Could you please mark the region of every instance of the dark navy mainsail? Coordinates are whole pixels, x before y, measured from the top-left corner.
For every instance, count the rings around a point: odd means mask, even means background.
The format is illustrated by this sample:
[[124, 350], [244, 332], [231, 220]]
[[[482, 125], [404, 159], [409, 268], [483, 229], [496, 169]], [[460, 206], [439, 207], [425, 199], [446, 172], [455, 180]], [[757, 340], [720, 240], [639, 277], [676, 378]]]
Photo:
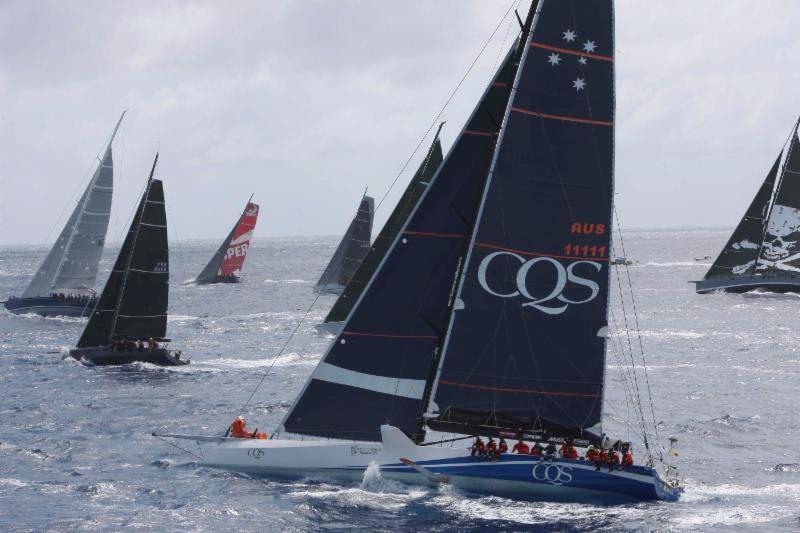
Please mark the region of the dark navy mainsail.
[[739, 224], [725, 246], [704, 277], [704, 279], [720, 278], [752, 273], [755, 265], [765, 228], [765, 222], [772, 200], [773, 192], [782, 154], [779, 154], [775, 162]]
[[800, 143], [797, 136], [797, 126], [795, 126], [782, 172], [778, 181], [773, 204], [770, 210], [763, 240], [759, 249], [756, 272], [768, 275], [800, 275], [800, 249], [797, 245], [800, 240]]
[[540, 2], [487, 183], [467, 262], [460, 284], [429, 410], [430, 426], [435, 429], [487, 434], [500, 428], [511, 430], [545, 430], [556, 434], [581, 436], [587, 430], [599, 431], [603, 400], [613, 182], [614, 116], [613, 12], [611, 0], [550, 0]]
[[425, 389], [431, 372], [434, 355], [445, 331], [449, 315], [447, 304], [462, 263], [493, 153], [500, 120], [506, 107], [516, 69], [513, 50], [508, 55], [464, 128], [373, 276], [344, 325], [343, 331], [331, 345], [283, 422], [282, 429], [292, 433], [355, 440], [380, 441], [380, 425], [388, 422], [411, 434], [415, 432]]

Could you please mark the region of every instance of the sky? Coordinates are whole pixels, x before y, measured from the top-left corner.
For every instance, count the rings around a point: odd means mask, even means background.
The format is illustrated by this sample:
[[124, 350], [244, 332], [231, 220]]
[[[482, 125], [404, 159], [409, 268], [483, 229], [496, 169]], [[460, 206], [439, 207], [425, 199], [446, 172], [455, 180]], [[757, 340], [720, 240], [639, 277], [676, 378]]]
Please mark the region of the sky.
[[[444, 151], [450, 147], [518, 28], [508, 9], [520, 0], [327, 0], [77, 2], [5, 0], [0, 9], [0, 244], [42, 244], [53, 241], [87, 181], [122, 109], [128, 112], [114, 144], [115, 194], [108, 240], [115, 243], [126, 228], [156, 151], [160, 151], [157, 175], [164, 180], [171, 239], [223, 238], [252, 192], [262, 209], [256, 236], [338, 235], [346, 229], [365, 188], [380, 201], [399, 174], [398, 182], [376, 214], [376, 233], [432, 140], [424, 136], [475, 58], [480, 57], [442, 115]], [[616, 5], [616, 201], [623, 228], [732, 227], [738, 222], [800, 114], [800, 45], [795, 23], [800, 19], [800, 3], [795, 0], [705, 0], [617, 0]]]

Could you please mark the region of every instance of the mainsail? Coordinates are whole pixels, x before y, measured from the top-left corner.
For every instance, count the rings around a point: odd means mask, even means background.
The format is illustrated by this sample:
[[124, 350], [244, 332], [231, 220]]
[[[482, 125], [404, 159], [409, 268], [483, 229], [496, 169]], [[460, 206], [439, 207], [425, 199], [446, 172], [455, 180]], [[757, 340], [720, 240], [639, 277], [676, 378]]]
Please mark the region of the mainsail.
[[379, 234], [372, 245], [368, 253], [325, 318], [325, 322], [342, 322], [350, 312], [385, 255], [430, 181], [442, 162], [443, 157], [440, 139], [441, 124], [430, 148], [404, 193]]
[[756, 272], [768, 275], [795, 275], [800, 273], [800, 249], [796, 246], [800, 238], [800, 143], [797, 139], [797, 124], [794, 129], [783, 169], [776, 188], [775, 197], [771, 207], [758, 254]]
[[704, 279], [720, 278], [752, 273], [763, 237], [766, 218], [770, 207], [782, 153], [779, 155], [739, 224], [725, 246], [704, 277]]
[[362, 199], [358, 209], [333, 256], [313, 290], [316, 292], [337, 292], [346, 286], [370, 249], [370, 244], [374, 211], [374, 198], [365, 195]]
[[429, 428], [473, 434], [527, 430], [569, 436], [599, 435], [603, 400], [613, 180], [614, 114], [613, 18], [610, 0], [540, 1], [482, 200], [479, 217], [472, 235], [467, 261], [459, 282], [452, 318], [431, 392]]
[[433, 360], [448, 321], [448, 300], [463, 260], [496, 142], [499, 122], [507, 105], [521, 44], [509, 52], [451, 149], [382, 260], [345, 323], [342, 332], [331, 345], [307, 382], [296, 403], [281, 423], [281, 429], [295, 434], [380, 442], [380, 425], [389, 422], [410, 434], [416, 430], [426, 383], [431, 374]]
[[234, 226], [214, 255], [196, 279], [197, 282], [211, 282], [216, 280], [220, 277], [231, 277], [240, 275], [253, 235], [257, 221], [259, 210], [258, 205], [248, 201], [244, 210]]
[[103, 156], [89, 183], [80, 198], [76, 206], [53, 246], [22, 296], [23, 298], [47, 296], [54, 292], [75, 293], [87, 294], [94, 286], [103, 249], [110, 216], [113, 188], [113, 168], [112, 143], [126, 112], [124, 111], [114, 129]]
[[151, 337], [162, 339], [166, 335], [169, 282], [169, 265], [166, 215], [162, 182], [153, 176], [158, 158], [157, 154], [143, 195], [116, 261], [97, 304], [77, 345], [79, 348], [109, 345], [110, 341], [120, 339], [137, 340]]

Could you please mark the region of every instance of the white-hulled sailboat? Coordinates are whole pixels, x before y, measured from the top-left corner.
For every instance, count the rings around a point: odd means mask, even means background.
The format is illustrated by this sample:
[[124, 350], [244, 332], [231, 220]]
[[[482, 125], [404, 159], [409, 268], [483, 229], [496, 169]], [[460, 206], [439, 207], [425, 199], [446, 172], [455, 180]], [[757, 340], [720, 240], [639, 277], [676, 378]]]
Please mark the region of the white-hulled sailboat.
[[635, 500], [676, 499], [682, 491], [675, 470], [652, 455], [643, 414], [640, 421], [646, 448], [646, 464], [621, 467], [565, 457], [501, 454], [494, 461], [472, 456], [467, 448], [475, 435], [610, 449], [616, 445], [602, 433], [613, 190], [614, 90], [612, 0], [534, 0], [517, 44], [511, 49], [468, 122], [403, 227], [298, 398], [270, 439], [169, 435], [198, 442], [204, 464], [265, 475], [360, 477], [371, 462], [377, 464], [385, 477], [412, 483], [449, 483], [468, 490], [518, 497], [610, 503]]

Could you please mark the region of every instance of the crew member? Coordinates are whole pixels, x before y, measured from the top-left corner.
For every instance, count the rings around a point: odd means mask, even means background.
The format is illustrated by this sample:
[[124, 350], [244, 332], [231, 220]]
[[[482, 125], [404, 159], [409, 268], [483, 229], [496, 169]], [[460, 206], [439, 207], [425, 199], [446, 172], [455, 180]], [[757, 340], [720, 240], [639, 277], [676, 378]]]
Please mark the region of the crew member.
[[521, 438], [514, 446], [511, 451], [518, 454], [530, 454], [530, 449], [529, 447]]
[[476, 456], [482, 457], [485, 453], [485, 445], [480, 436], [476, 436], [475, 441], [471, 449], [471, 456]]
[[543, 455], [543, 448], [537, 440], [533, 446], [530, 451], [530, 455], [540, 457]]
[[142, 339], [138, 339], [136, 342], [137, 347], [138, 351], [143, 351], [144, 349], [144, 343]]
[[564, 442], [560, 448], [560, 454], [562, 458], [577, 460], [578, 458], [578, 452], [574, 447], [572, 441], [569, 439]]
[[494, 440], [493, 437], [489, 437], [489, 440], [487, 444], [486, 451], [486, 455], [487, 455], [491, 458], [496, 457], [494, 456], [498, 455], [497, 450], [497, 444]]
[[596, 471], [600, 470], [603, 464], [607, 464], [609, 459], [609, 452], [604, 446], [600, 451], [595, 463]]
[[616, 445], [608, 451], [607, 462], [609, 472], [611, 472], [616, 466], [620, 464], [619, 454], [617, 452], [617, 445]]
[[151, 351], [156, 350], [159, 348], [159, 344], [157, 340], [153, 337], [148, 338], [149, 347]]
[[546, 457], [554, 457], [556, 454], [556, 447], [554, 443], [550, 441], [544, 451]]
[[600, 454], [596, 448], [592, 445], [589, 445], [585, 456], [585, 460], [592, 463], [596, 463], [599, 459]]
[[498, 446], [498, 450], [499, 454], [507, 453], [508, 451], [508, 447], [506, 441], [501, 436]]
[[237, 416], [231, 425], [231, 436], [235, 438], [247, 438], [266, 439], [267, 437], [266, 433], [262, 432], [254, 431], [251, 432], [246, 430], [246, 422], [243, 416]]
[[623, 448], [623, 453], [621, 465], [621, 469], [625, 469], [633, 465], [633, 460], [631, 448], [629, 444], [626, 444]]

